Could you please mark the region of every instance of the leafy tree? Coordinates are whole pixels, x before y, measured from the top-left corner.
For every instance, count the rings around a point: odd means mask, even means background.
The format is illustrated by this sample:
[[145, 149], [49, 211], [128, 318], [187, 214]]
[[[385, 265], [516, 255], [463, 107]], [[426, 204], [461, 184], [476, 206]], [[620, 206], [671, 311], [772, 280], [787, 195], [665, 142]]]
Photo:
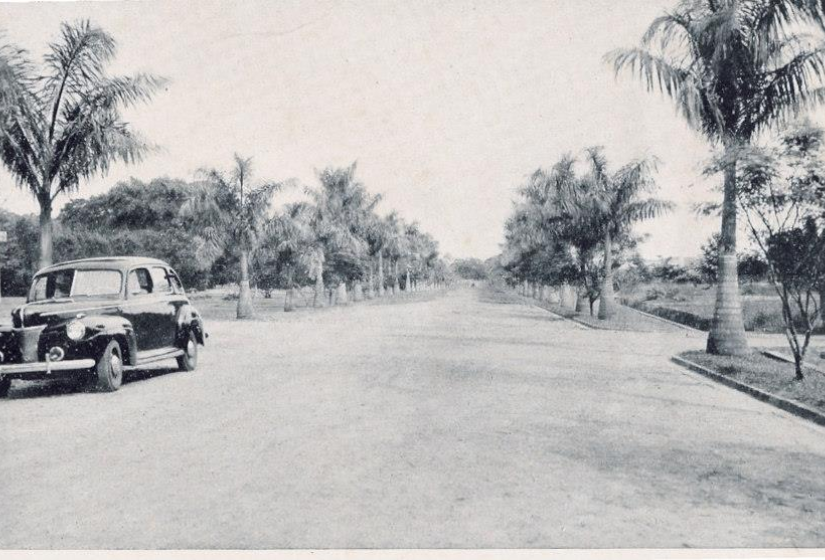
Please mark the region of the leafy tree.
[[204, 242], [204, 253], [214, 256], [227, 252], [235, 252], [239, 258], [240, 287], [236, 318], [249, 318], [253, 313], [249, 276], [249, 261], [264, 237], [269, 223], [269, 212], [274, 193], [282, 189], [284, 183], [266, 182], [256, 185], [252, 183], [253, 170], [252, 159], [235, 154], [233, 168], [227, 173], [214, 169], [205, 169], [201, 171], [206, 180], [205, 184], [199, 185], [181, 209], [181, 215], [193, 222]]
[[751, 144], [756, 135], [804, 107], [823, 102], [825, 91], [820, 86], [825, 69], [825, 49], [822, 30], [825, 16], [821, 0], [682, 0], [675, 10], [656, 18], [642, 37], [642, 47], [615, 51], [606, 56], [617, 72], [627, 71], [637, 75], [649, 91], [657, 90], [671, 98], [686, 121], [729, 154], [729, 164], [724, 169], [721, 239], [716, 309], [707, 345], [708, 353], [735, 355], [747, 353], [736, 271], [737, 163], [734, 155]]
[[453, 268], [457, 276], [463, 279], [480, 281], [487, 279], [487, 272], [485, 264], [481, 260], [474, 258], [468, 259], [458, 259], [453, 264]]
[[116, 54], [116, 43], [111, 36], [87, 20], [72, 24], [62, 23], [60, 39], [50, 44], [44, 59], [42, 70], [38, 71], [24, 50], [9, 44], [0, 44], [0, 158], [19, 186], [33, 195], [40, 206], [40, 267], [53, 263], [52, 213], [55, 200], [59, 195], [78, 191], [82, 182], [98, 174], [105, 174], [116, 161], [130, 163], [140, 160], [150, 147], [137, 136], [121, 115], [123, 109], [148, 100], [165, 83], [163, 79], [147, 74], [124, 77], [109, 77], [105, 70]]
[[754, 252], [750, 252], [740, 256], [738, 267], [739, 277], [751, 282], [758, 282], [768, 280], [769, 268], [768, 263], [758, 254]]
[[825, 130], [804, 123], [784, 133], [778, 147], [753, 146], [734, 156], [723, 154], [717, 164], [724, 169], [737, 161], [738, 203], [746, 219], [752, 237], [767, 263], [769, 277], [782, 303], [782, 312], [787, 340], [795, 360], [796, 380], [803, 379], [802, 364], [815, 326], [820, 314], [820, 303], [814, 295], [825, 281], [825, 176], [821, 173], [825, 166]]
[[7, 231], [8, 241], [0, 244], [0, 280], [2, 284], [0, 292], [4, 296], [22, 296], [27, 294], [31, 280], [37, 269], [36, 257], [38, 241], [36, 216], [20, 216], [0, 209], [0, 230]]

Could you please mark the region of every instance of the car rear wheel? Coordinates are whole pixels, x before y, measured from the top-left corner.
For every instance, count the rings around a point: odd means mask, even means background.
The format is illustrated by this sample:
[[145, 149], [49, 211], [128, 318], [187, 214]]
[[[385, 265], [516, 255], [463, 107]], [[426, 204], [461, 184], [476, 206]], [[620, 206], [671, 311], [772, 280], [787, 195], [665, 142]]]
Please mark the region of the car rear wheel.
[[123, 365], [121, 349], [117, 341], [111, 340], [108, 344], [99, 359], [95, 368], [96, 378], [96, 387], [99, 391], [106, 392], [112, 392], [118, 390], [122, 384], [123, 376]]
[[12, 381], [12, 379], [8, 378], [2, 378], [0, 381], [0, 398], [4, 398], [8, 396]]
[[177, 360], [178, 367], [180, 371], [193, 371], [197, 368], [198, 358], [198, 352], [197, 341], [193, 332], [191, 330], [188, 335], [185, 347], [183, 349], [184, 355], [178, 357]]

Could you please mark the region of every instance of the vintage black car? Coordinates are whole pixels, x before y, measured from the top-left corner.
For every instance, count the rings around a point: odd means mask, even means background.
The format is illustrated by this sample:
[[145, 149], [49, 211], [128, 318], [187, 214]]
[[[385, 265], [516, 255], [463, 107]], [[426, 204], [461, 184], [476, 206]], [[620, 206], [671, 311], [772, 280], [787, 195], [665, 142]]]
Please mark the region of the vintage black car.
[[110, 257], [65, 262], [41, 270], [35, 275], [26, 304], [12, 311], [12, 326], [0, 326], [0, 398], [7, 395], [13, 379], [48, 379], [68, 376], [91, 381], [99, 391], [116, 391], [121, 385], [124, 373], [161, 360], [176, 359], [180, 370], [191, 371], [197, 367], [198, 344], [203, 345], [206, 337], [202, 318], [189, 301], [178, 276], [172, 268], [160, 260], [136, 257]]

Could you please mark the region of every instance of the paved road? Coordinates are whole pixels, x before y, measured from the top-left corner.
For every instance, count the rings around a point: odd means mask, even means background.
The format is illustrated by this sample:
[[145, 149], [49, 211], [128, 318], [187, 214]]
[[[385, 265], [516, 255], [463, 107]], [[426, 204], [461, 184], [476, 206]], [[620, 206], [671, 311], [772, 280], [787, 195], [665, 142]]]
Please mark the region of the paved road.
[[631, 335], [585, 330], [527, 305], [500, 303], [479, 290], [464, 289], [428, 302], [382, 306], [364, 306], [285, 316], [283, 322], [211, 324], [212, 337], [198, 373], [154, 375], [128, 384], [115, 394], [56, 394], [54, 390], [27, 389], [0, 403], [0, 547], [233, 547], [631, 547], [825, 546], [825, 431], [738, 393], [677, 369], [665, 360], [674, 350], [702, 346], [702, 340], [678, 335]]

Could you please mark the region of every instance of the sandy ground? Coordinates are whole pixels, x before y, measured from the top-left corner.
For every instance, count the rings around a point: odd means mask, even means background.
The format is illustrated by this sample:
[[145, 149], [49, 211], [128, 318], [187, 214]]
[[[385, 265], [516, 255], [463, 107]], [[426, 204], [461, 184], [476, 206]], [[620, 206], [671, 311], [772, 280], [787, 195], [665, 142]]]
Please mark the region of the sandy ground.
[[21, 548], [540, 547], [825, 546], [825, 430], [680, 369], [666, 361], [674, 351], [703, 347], [703, 337], [588, 331], [531, 306], [499, 303], [480, 290], [461, 289], [432, 301], [391, 306], [365, 306], [284, 316], [281, 322], [210, 323], [211, 336], [197, 372], [145, 374], [113, 394], [64, 393], [53, 387], [15, 387], [11, 398], [0, 403], [0, 547]]

